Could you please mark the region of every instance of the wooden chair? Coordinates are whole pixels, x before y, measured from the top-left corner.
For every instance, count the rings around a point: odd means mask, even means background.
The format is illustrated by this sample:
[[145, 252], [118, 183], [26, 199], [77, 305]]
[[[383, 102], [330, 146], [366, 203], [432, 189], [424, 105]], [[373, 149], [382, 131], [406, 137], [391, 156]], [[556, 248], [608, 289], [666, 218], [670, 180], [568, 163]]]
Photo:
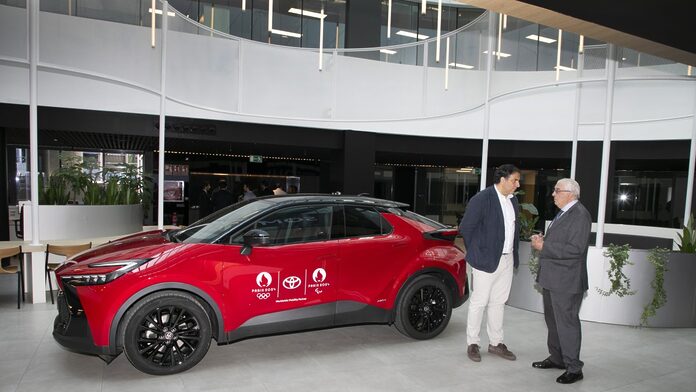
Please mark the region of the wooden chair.
[[9, 258], [20, 254], [18, 266], [9, 265], [4, 268], [0, 262], [0, 274], [16, 274], [18, 279], [17, 288], [17, 308], [20, 309], [20, 296], [22, 301], [24, 301], [24, 295], [23, 272], [21, 267], [22, 263], [21, 257], [22, 251], [20, 246], [15, 246], [17, 247], [5, 248], [0, 249], [0, 260], [5, 258]]
[[52, 254], [69, 258], [74, 255], [83, 251], [91, 248], [92, 243], [90, 242], [85, 244], [71, 245], [55, 245], [47, 244], [46, 247], [45, 270], [45, 274], [48, 281], [52, 305], [54, 302], [52, 283], [50, 273], [55, 271], [56, 268], [62, 264], [62, 262], [49, 262], [49, 255]]

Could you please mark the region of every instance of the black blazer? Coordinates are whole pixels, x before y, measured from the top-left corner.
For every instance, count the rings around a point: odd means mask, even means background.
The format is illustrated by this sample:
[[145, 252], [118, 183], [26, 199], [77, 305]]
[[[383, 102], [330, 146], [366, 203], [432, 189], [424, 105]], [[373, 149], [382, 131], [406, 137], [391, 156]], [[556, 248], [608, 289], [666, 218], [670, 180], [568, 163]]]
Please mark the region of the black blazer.
[[[495, 186], [490, 186], [474, 196], [469, 202], [459, 228], [459, 232], [463, 238], [466, 249], [466, 261], [475, 269], [490, 273], [494, 272], [497, 268], [501, 257], [505, 238], [505, 229], [502, 209]], [[520, 225], [519, 216], [519, 204], [516, 197], [512, 197], [511, 201], [515, 212], [515, 226], [513, 247], [514, 267], [517, 268], [519, 264], [519, 257], [518, 253]]]
[[591, 226], [591, 215], [579, 201], [553, 222], [546, 233], [542, 250], [539, 255], [539, 271], [537, 277], [537, 281], [541, 287], [549, 290], [570, 293], [580, 293], [588, 290], [587, 263], [587, 256]]

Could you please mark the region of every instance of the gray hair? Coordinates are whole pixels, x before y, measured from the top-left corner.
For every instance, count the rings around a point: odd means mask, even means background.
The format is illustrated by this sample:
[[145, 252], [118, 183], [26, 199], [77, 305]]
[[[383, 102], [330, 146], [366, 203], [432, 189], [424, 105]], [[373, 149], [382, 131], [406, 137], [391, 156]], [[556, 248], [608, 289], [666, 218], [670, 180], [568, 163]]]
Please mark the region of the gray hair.
[[564, 190], [568, 190], [575, 196], [575, 200], [580, 198], [580, 188], [579, 184], [575, 180], [568, 178], [565, 178], [558, 180], [557, 184], [563, 188]]

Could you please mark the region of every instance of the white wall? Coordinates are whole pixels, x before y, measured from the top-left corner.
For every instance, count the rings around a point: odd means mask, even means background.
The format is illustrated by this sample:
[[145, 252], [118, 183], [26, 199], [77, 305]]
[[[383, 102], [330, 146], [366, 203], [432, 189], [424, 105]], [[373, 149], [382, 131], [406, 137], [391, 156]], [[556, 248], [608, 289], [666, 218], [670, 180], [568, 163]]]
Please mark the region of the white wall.
[[[323, 71], [318, 71], [318, 54], [312, 50], [274, 46], [251, 41], [208, 36], [182, 32], [185, 20], [171, 23], [182, 28], [169, 32], [167, 43], [167, 115], [175, 116], [334, 129], [348, 129], [412, 135], [481, 138], [486, 72], [455, 69], [449, 70], [449, 90], [444, 88], [444, 69], [387, 63], [328, 53], [324, 56]], [[46, 106], [139, 113], [158, 114], [161, 47], [159, 29], [157, 48], [150, 48], [149, 28], [41, 12], [40, 23], [39, 104]], [[555, 72], [495, 72], [492, 79], [490, 138], [495, 139], [572, 140], [576, 87], [574, 72], [562, 72], [560, 83], [555, 83]], [[647, 76], [638, 69], [622, 69], [619, 75], [632, 79], [616, 81], [614, 111], [614, 139], [690, 139], [696, 90], [695, 79], [670, 76], [666, 69], [646, 68]], [[28, 104], [28, 76], [26, 58], [26, 11], [18, 8], [0, 5], [0, 102]], [[603, 135], [605, 81], [603, 71], [589, 71], [582, 77], [579, 140], [601, 140]]]

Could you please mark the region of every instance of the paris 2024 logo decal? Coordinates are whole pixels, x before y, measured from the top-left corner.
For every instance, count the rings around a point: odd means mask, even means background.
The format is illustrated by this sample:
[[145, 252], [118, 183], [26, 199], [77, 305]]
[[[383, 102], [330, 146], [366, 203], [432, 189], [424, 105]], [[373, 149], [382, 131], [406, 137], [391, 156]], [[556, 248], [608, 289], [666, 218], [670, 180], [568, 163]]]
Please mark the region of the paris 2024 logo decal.
[[256, 282], [258, 286], [262, 288], [268, 287], [272, 284], [272, 279], [271, 275], [267, 272], [261, 272], [257, 275], [256, 279]]

